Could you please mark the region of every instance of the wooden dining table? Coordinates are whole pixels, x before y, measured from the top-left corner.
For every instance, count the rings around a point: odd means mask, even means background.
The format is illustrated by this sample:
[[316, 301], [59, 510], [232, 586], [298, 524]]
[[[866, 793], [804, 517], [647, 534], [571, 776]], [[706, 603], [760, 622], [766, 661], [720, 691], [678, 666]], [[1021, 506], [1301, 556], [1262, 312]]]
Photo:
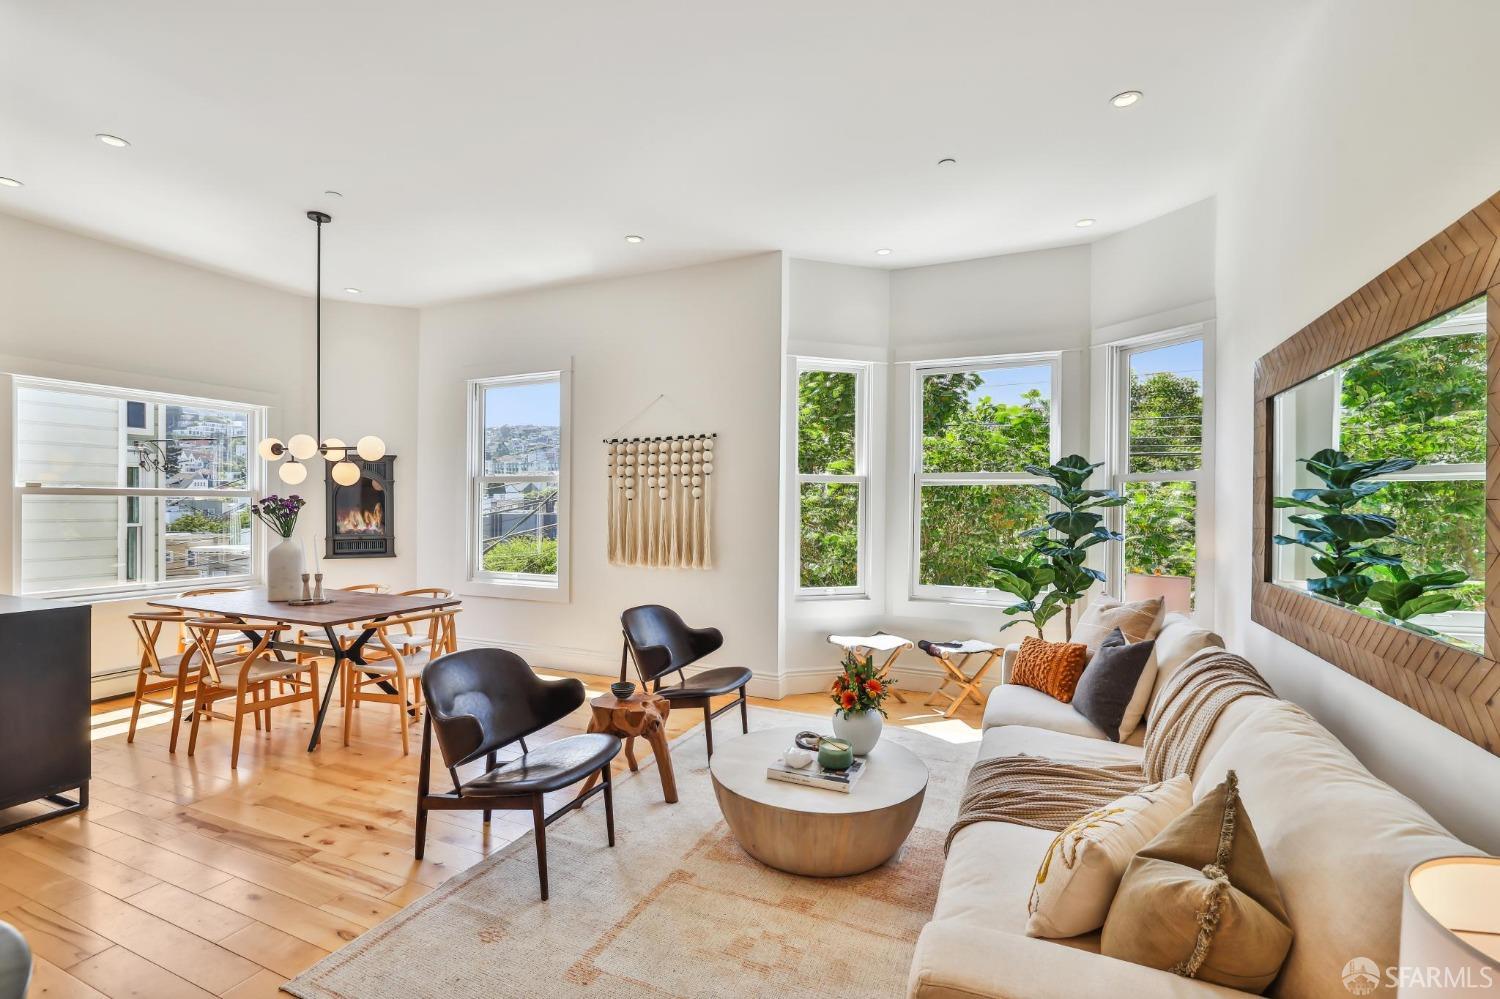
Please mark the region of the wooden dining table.
[[[391, 617], [455, 607], [462, 602], [454, 597], [407, 595], [338, 590], [328, 591], [329, 604], [299, 605], [269, 600], [263, 587], [193, 596], [165, 597], [148, 601], [152, 606], [232, 619], [244, 623], [243, 633], [250, 642], [259, 644], [262, 637], [256, 623], [299, 625], [305, 629], [322, 629], [328, 641], [328, 647], [283, 640], [271, 640], [266, 648], [282, 660], [289, 653], [300, 653], [326, 657], [331, 655], [334, 661], [308, 746], [309, 753], [317, 747], [332, 695], [346, 661], [354, 668], [366, 664], [361, 651], [375, 633], [379, 622]], [[368, 625], [344, 649], [334, 628], [352, 624]], [[383, 684], [389, 693], [396, 693], [394, 686]]]

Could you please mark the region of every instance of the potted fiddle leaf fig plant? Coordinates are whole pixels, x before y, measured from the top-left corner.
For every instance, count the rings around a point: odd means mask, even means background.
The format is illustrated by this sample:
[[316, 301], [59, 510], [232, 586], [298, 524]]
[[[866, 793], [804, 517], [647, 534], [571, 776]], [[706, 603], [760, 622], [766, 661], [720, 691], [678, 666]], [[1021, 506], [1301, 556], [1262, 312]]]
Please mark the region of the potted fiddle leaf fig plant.
[[1019, 559], [997, 552], [990, 561], [991, 583], [1021, 599], [1004, 611], [1015, 618], [1002, 627], [1002, 631], [1016, 623], [1029, 622], [1042, 637], [1045, 624], [1059, 613], [1063, 614], [1066, 639], [1071, 639], [1072, 609], [1095, 583], [1106, 580], [1103, 572], [1086, 564], [1090, 549], [1109, 540], [1121, 540], [1123, 536], [1105, 526], [1102, 509], [1123, 506], [1126, 500], [1113, 490], [1085, 488], [1088, 480], [1101, 463], [1091, 463], [1081, 455], [1071, 454], [1048, 466], [1025, 465], [1027, 473], [1052, 480], [1039, 488], [1056, 502], [1058, 509], [1046, 515], [1046, 524], [1021, 532], [1029, 542], [1029, 551]]
[[[1301, 463], [1325, 484], [1321, 487], [1295, 489], [1291, 496], [1273, 498], [1274, 508], [1311, 511], [1292, 515], [1287, 519], [1298, 528], [1296, 536], [1274, 535], [1274, 544], [1300, 546], [1312, 552], [1311, 563], [1323, 575], [1307, 580], [1308, 591], [1369, 615], [1388, 618], [1427, 635], [1435, 632], [1410, 622], [1414, 616], [1448, 612], [1463, 605], [1453, 589], [1469, 579], [1464, 571], [1441, 569], [1412, 575], [1407, 572], [1401, 553], [1380, 545], [1410, 544], [1410, 539], [1399, 536], [1396, 519], [1385, 515], [1358, 511], [1354, 508], [1390, 484], [1376, 479], [1411, 468], [1416, 461], [1402, 457], [1358, 461], [1340, 450], [1323, 449]], [[1360, 606], [1371, 600], [1380, 607], [1379, 613]]]

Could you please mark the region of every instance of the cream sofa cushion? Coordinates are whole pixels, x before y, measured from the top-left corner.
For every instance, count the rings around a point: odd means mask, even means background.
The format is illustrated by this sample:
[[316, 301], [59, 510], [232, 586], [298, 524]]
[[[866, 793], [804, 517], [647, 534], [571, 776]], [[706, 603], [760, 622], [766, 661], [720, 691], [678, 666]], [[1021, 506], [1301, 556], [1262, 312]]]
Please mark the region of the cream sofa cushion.
[[982, 736], [978, 758], [983, 759], [1009, 755], [1032, 755], [1054, 760], [1100, 765], [1115, 765], [1125, 763], [1142, 763], [1143, 751], [1140, 747], [1111, 742], [1105, 739], [1086, 738], [1028, 726], [1008, 725], [987, 729]]
[[987, 698], [982, 724], [986, 728], [998, 726], [1018, 725], [1047, 729], [1091, 739], [1107, 739], [1105, 733], [1067, 703], [1062, 702], [1039, 690], [1021, 684], [1005, 683], [995, 687]]
[[1156, 670], [1153, 689], [1146, 699], [1147, 706], [1165, 680], [1178, 670], [1193, 656], [1208, 648], [1223, 648], [1224, 640], [1216, 633], [1196, 625], [1185, 615], [1174, 613], [1167, 616], [1162, 628], [1156, 637], [1156, 644], [1154, 649]]
[[1280, 889], [1295, 933], [1290, 954], [1268, 994], [1289, 997], [1338, 995], [1340, 969], [1354, 956], [1366, 957], [1382, 968], [1398, 964], [1399, 930], [1403, 883], [1407, 870], [1418, 861], [1440, 855], [1480, 855], [1478, 851], [1452, 836], [1419, 806], [1372, 775], [1342, 744], [1306, 713], [1289, 702], [1266, 698], [1241, 698], [1262, 703], [1245, 709], [1232, 733], [1199, 767], [1194, 790], [1201, 797], [1223, 780], [1228, 770], [1236, 770], [1242, 795], [1254, 811], [1255, 828], [1268, 865]]
[[1038, 869], [1029, 900], [1025, 933], [1032, 937], [1067, 938], [1101, 929], [1121, 880], [1135, 853], [1192, 806], [1192, 786], [1185, 774], [1126, 795], [1072, 823], [1053, 839]]

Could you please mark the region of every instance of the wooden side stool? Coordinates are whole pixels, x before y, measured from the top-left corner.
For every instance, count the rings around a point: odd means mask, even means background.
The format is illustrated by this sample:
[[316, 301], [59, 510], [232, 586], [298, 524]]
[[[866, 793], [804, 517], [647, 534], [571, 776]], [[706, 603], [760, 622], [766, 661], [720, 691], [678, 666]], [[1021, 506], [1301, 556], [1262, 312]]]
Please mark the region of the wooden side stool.
[[[923, 704], [933, 705], [935, 699], [945, 698], [950, 702], [943, 713], [946, 718], [952, 718], [966, 700], [971, 699], [982, 709], [985, 703], [978, 686], [987, 672], [1002, 656], [1004, 647], [972, 639], [967, 641], [934, 643], [923, 640], [917, 642], [920, 648], [937, 662], [943, 671], [942, 682]], [[985, 654], [985, 659], [973, 674], [965, 674], [965, 668], [970, 658], [977, 654]], [[950, 684], [957, 684], [957, 695], [946, 692]]]
[[[890, 671], [897, 660], [903, 652], [912, 648], [913, 644], [909, 639], [880, 632], [873, 635], [857, 636], [828, 635], [827, 641], [832, 644], [861, 656], [872, 655], [877, 652], [889, 653], [880, 669], [879, 676], [883, 679], [888, 679]], [[907, 703], [898, 686], [891, 686], [890, 691], [896, 698], [899, 703]]]
[[[639, 767], [634, 751], [634, 738], [641, 737], [650, 745], [656, 760], [665, 801], [672, 804], [678, 801], [674, 770], [666, 736], [665, 721], [672, 707], [668, 698], [647, 691], [639, 690], [628, 699], [622, 700], [609, 693], [591, 699], [592, 718], [587, 729], [588, 733], [608, 733], [623, 739], [626, 759], [631, 771], [638, 772]], [[588, 777], [579, 794], [580, 798], [589, 792], [600, 776], [596, 773]]]

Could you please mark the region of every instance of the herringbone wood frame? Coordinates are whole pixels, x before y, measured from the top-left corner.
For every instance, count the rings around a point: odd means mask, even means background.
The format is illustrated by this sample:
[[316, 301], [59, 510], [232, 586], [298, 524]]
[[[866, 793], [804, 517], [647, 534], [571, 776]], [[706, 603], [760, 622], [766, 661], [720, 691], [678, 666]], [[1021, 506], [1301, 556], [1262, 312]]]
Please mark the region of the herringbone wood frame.
[[[1252, 619], [1491, 752], [1500, 755], [1500, 567], [1500, 369], [1500, 194], [1496, 194], [1260, 359], [1255, 374], [1252, 578]], [[1477, 296], [1488, 293], [1487, 528], [1485, 650], [1482, 657], [1273, 583], [1270, 536], [1275, 532], [1271, 462], [1275, 395]]]

